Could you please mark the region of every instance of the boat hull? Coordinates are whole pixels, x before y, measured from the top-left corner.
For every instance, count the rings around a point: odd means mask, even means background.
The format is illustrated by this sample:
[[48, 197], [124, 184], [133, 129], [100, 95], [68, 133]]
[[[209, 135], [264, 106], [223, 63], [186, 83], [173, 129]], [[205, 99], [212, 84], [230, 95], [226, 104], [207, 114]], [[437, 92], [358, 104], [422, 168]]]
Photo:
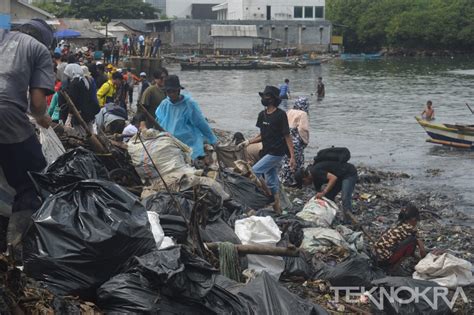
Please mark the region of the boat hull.
[[275, 63], [249, 62], [234, 62], [228, 61], [230, 62], [181, 62], [181, 70], [258, 70], [281, 69], [293, 69], [302, 68], [306, 66], [304, 64], [296, 63], [281, 63], [273, 62]]
[[428, 142], [459, 148], [474, 149], [474, 128], [468, 127], [461, 125], [453, 125], [437, 124], [426, 121], [416, 117], [417, 122], [421, 125], [429, 136]]

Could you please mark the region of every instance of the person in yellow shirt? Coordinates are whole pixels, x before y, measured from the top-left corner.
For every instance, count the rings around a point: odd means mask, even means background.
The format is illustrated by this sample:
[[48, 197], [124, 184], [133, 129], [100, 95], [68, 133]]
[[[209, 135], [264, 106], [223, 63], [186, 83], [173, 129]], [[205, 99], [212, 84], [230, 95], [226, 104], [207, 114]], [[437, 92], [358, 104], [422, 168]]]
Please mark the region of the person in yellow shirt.
[[109, 103], [113, 103], [115, 100], [115, 96], [117, 88], [120, 85], [123, 78], [121, 73], [117, 72], [114, 72], [111, 79], [104, 83], [98, 91], [97, 94], [97, 99], [98, 97], [100, 107], [102, 107], [106, 104]]

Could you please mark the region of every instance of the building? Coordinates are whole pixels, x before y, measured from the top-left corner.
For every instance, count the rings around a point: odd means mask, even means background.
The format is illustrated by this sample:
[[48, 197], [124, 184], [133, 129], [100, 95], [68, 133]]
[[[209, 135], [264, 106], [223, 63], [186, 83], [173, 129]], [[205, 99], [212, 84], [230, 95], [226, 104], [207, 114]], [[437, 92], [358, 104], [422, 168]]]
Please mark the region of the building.
[[0, 0], [0, 27], [6, 28], [10, 28], [10, 24], [21, 24], [33, 18], [49, 19], [53, 19], [55, 16], [32, 5], [20, 0]]
[[324, 19], [325, 15], [325, 0], [225, 0], [225, 1], [213, 7], [212, 10], [217, 13], [217, 20], [303, 20], [301, 21], [309, 20]]
[[221, 51], [226, 50], [252, 50], [254, 47], [254, 40], [258, 38], [257, 29], [255, 25], [211, 25], [211, 36], [214, 42], [214, 49], [217, 49]]
[[226, 0], [166, 0], [165, 11], [166, 16], [170, 18], [189, 19], [217, 19], [217, 13], [212, 11], [212, 7], [221, 3]]

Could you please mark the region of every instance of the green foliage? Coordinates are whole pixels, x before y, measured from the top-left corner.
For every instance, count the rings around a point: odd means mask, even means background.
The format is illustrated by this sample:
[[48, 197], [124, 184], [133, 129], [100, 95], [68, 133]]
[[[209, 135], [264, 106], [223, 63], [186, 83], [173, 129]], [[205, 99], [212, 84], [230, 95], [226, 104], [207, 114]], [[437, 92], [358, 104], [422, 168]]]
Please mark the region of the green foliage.
[[474, 5], [473, 0], [330, 0], [326, 2], [327, 18], [333, 22], [335, 29], [334, 33], [343, 35], [345, 48], [350, 51], [368, 51], [375, 50], [385, 47], [414, 49], [453, 50], [474, 50]]
[[139, 0], [72, 0], [70, 5], [66, 5], [62, 3], [48, 3], [34, 4], [43, 9], [59, 17], [86, 18], [95, 21], [99, 21], [106, 17], [109, 19], [138, 19], [142, 18], [147, 19], [154, 19], [159, 11], [149, 4]]

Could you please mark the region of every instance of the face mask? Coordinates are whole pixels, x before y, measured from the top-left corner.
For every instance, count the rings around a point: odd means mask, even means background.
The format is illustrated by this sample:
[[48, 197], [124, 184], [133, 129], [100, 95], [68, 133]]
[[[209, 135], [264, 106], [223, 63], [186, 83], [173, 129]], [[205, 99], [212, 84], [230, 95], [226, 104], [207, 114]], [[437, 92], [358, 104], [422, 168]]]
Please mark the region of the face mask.
[[262, 98], [261, 101], [262, 105], [266, 107], [272, 104], [273, 102], [273, 100], [272, 99], [268, 99]]

